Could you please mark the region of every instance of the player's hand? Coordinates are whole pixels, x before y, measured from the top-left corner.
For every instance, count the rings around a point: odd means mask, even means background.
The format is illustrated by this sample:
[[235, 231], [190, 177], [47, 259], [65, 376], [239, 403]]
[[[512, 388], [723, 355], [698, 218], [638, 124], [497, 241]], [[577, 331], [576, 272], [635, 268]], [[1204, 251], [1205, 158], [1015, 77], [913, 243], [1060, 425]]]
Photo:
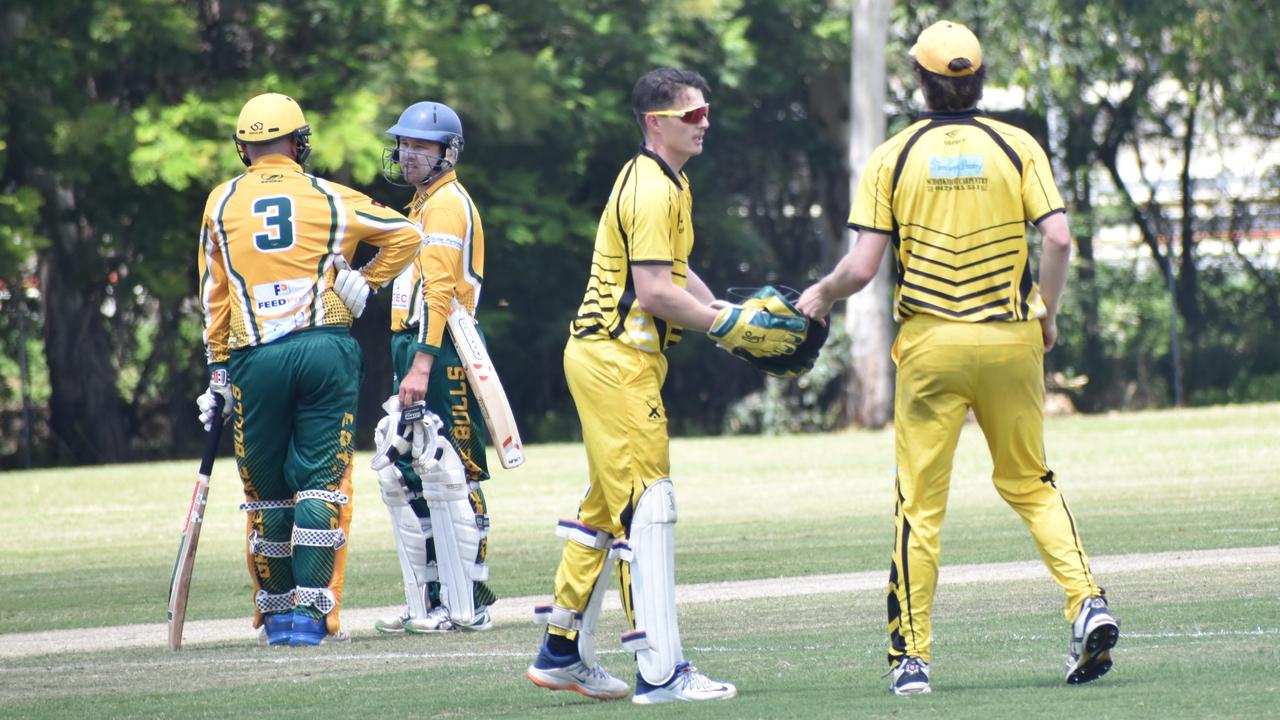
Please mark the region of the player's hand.
[[429, 374], [429, 369], [425, 370], [415, 364], [401, 381], [399, 388], [399, 401], [402, 407], [407, 407], [421, 402], [425, 399], [428, 386]]
[[1058, 330], [1056, 326], [1056, 318], [1052, 317], [1044, 317], [1040, 321], [1044, 346], [1044, 351], [1047, 353], [1055, 346], [1058, 335]]
[[803, 292], [795, 304], [797, 309], [809, 318], [820, 319], [827, 317], [830, 313], [836, 299], [827, 296], [824, 285], [820, 282], [812, 285]]
[[729, 305], [721, 309], [708, 332], [709, 337], [722, 347], [731, 352], [739, 350], [758, 357], [767, 357], [792, 354], [803, 340], [807, 325], [803, 317], [774, 314], [766, 308], [764, 302], [754, 298], [741, 305]]
[[221, 401], [220, 420], [224, 422], [232, 414], [233, 399], [230, 386], [228, 372], [224, 369], [218, 369], [211, 372], [209, 387], [197, 398], [198, 420], [203, 426], [206, 432], [211, 431], [214, 419], [219, 416], [219, 398]]
[[361, 316], [365, 308], [371, 289], [363, 274], [351, 268], [346, 258], [339, 253], [335, 258], [334, 264], [338, 270], [334, 284], [334, 290], [350, 311], [353, 317], [357, 318]]

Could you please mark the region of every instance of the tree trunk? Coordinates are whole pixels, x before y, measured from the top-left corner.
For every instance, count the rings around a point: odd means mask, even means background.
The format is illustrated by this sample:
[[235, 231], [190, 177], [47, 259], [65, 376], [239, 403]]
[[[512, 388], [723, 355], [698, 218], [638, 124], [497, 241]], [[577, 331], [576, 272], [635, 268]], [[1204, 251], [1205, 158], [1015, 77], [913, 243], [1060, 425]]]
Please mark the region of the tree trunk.
[[90, 231], [72, 219], [76, 217], [74, 191], [65, 183], [42, 176], [49, 204], [46, 227], [50, 229], [49, 262], [44, 263], [42, 283], [45, 353], [51, 387], [50, 408], [51, 428], [60, 445], [57, 455], [70, 458], [75, 464], [97, 464], [127, 461], [130, 457], [127, 407], [119, 395], [111, 344], [100, 308], [105, 279], [98, 285], [78, 281], [75, 274], [83, 268], [85, 258], [96, 258], [92, 238], [85, 237]]
[[[892, 280], [892, 262], [887, 250], [879, 271], [871, 283], [848, 301], [845, 321], [851, 340], [852, 372], [846, 387], [846, 412], [853, 421], [865, 427], [882, 428], [893, 418], [894, 368], [889, 354], [895, 330], [891, 314]], [[868, 158], [885, 137], [884, 107], [886, 91], [885, 48], [889, 22], [889, 0], [856, 0], [852, 5], [853, 31], [851, 75], [852, 113], [850, 151], [850, 190], [855, 192]], [[850, 244], [856, 239], [850, 232]]]

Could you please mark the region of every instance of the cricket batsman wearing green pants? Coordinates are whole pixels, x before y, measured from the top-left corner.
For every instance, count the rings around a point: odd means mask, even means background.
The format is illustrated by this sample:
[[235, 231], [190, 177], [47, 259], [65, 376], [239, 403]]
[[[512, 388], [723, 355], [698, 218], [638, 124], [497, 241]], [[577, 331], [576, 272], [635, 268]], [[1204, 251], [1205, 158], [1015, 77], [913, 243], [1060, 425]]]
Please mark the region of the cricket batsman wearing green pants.
[[[486, 457], [487, 434], [482, 414], [445, 322], [455, 304], [474, 316], [483, 280], [485, 237], [479, 212], [454, 170], [465, 143], [459, 115], [442, 102], [422, 101], [407, 107], [387, 133], [395, 137], [395, 145], [384, 152], [384, 177], [394, 185], [415, 188], [408, 214], [425, 233], [418, 262], [407, 267], [393, 283], [391, 317], [391, 356], [395, 375], [393, 390], [403, 408], [425, 397], [427, 409], [442, 420], [444, 436], [461, 460], [470, 508], [459, 506], [460, 518], [444, 507], [445, 517], [433, 518], [421, 479], [410, 458], [402, 455], [395, 465], [378, 469], [383, 498], [389, 510], [405, 587], [406, 605], [403, 611], [377, 619], [375, 627], [383, 633], [430, 633], [485, 630], [493, 626], [487, 609], [497, 598], [488, 585], [487, 542], [489, 519], [481, 482], [490, 478]], [[456, 542], [437, 543], [440, 533], [452, 533], [458, 527]], [[438, 552], [438, 547], [466, 547], [466, 553]]]
[[[274, 92], [249, 99], [240, 113], [234, 140], [247, 171], [215, 188], [207, 200], [201, 229], [198, 265], [210, 385], [197, 401], [204, 426], [231, 417], [237, 467], [246, 496], [248, 565], [253, 583], [254, 622], [270, 645], [314, 645], [339, 635], [343, 572], [351, 506], [350, 482], [357, 397], [363, 369], [359, 346], [349, 333], [350, 323], [361, 313], [370, 290], [391, 280], [416, 257], [422, 233], [406, 217], [376, 205], [364, 194], [303, 172], [309, 150], [310, 129], [297, 102]], [[379, 248], [378, 257], [360, 272], [349, 269], [348, 260], [361, 240]], [[223, 418], [215, 418], [216, 395], [224, 399]]]

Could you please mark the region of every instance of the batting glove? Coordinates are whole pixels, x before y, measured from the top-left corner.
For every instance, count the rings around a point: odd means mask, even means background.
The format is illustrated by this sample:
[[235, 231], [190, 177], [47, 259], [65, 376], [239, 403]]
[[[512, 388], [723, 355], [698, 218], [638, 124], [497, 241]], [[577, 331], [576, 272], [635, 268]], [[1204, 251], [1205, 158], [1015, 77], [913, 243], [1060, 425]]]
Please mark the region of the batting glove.
[[430, 442], [427, 436], [427, 428], [422, 415], [415, 421], [402, 422], [402, 414], [398, 396], [393, 395], [384, 402], [383, 407], [387, 414], [379, 422], [375, 430], [375, 450], [371, 463], [372, 470], [379, 471], [395, 463], [399, 458], [407, 456], [410, 461], [427, 453]]
[[203, 426], [206, 432], [211, 431], [214, 419], [220, 416], [220, 420], [224, 422], [232, 414], [233, 399], [228, 374], [225, 369], [220, 368], [211, 371], [209, 387], [197, 398], [198, 420]]
[[361, 316], [365, 308], [371, 289], [364, 275], [358, 271], [352, 269], [344, 256], [338, 254], [335, 258], [335, 265], [338, 269], [334, 285], [334, 290], [350, 311], [353, 317], [357, 318]]

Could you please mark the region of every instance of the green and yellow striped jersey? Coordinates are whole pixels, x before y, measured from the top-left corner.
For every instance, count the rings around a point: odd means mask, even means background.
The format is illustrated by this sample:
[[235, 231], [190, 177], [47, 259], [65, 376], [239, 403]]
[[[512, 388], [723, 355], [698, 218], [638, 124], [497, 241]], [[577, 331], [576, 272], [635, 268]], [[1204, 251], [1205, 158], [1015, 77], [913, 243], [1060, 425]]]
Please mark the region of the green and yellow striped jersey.
[[361, 270], [373, 289], [385, 284], [416, 258], [422, 234], [407, 217], [379, 205], [353, 189], [306, 174], [298, 164], [283, 155], [270, 155], [255, 162], [245, 173], [216, 187], [207, 198], [201, 229], [199, 258], [200, 300], [205, 320], [205, 341], [209, 363], [225, 363], [231, 350], [266, 344], [296, 330], [322, 326], [350, 326], [353, 317], [332, 288], [335, 256], [350, 258], [361, 240], [381, 249], [376, 258]]
[[[416, 330], [418, 335], [417, 346], [420, 351], [436, 354], [440, 348], [452, 300], [456, 298], [473, 316], [478, 305], [483, 279], [485, 242], [482, 223], [474, 202], [451, 170], [417, 193], [409, 206], [410, 216], [424, 232], [419, 261], [405, 268], [393, 284], [391, 328], [393, 332]], [[422, 322], [423, 306], [427, 309], [427, 322]]]
[[850, 227], [892, 234], [897, 261], [895, 315], [900, 322], [920, 312], [963, 322], [1014, 321], [1041, 318], [1047, 312], [1029, 266], [1026, 226], [1064, 209], [1044, 150], [1026, 131], [981, 115], [976, 111], [953, 113], [931, 113], [879, 146], [872, 155], [857, 188], [849, 221]]
[[686, 175], [674, 172], [658, 155], [642, 146], [639, 151], [620, 171], [599, 222], [591, 264], [591, 271], [584, 297], [570, 328], [573, 337], [585, 339], [613, 339], [646, 352], [661, 352], [680, 341], [682, 329], [642, 310], [637, 301], [630, 266], [648, 264], [670, 265], [674, 284], [682, 288], [687, 284], [687, 264], [694, 240], [691, 218], [692, 196]]

